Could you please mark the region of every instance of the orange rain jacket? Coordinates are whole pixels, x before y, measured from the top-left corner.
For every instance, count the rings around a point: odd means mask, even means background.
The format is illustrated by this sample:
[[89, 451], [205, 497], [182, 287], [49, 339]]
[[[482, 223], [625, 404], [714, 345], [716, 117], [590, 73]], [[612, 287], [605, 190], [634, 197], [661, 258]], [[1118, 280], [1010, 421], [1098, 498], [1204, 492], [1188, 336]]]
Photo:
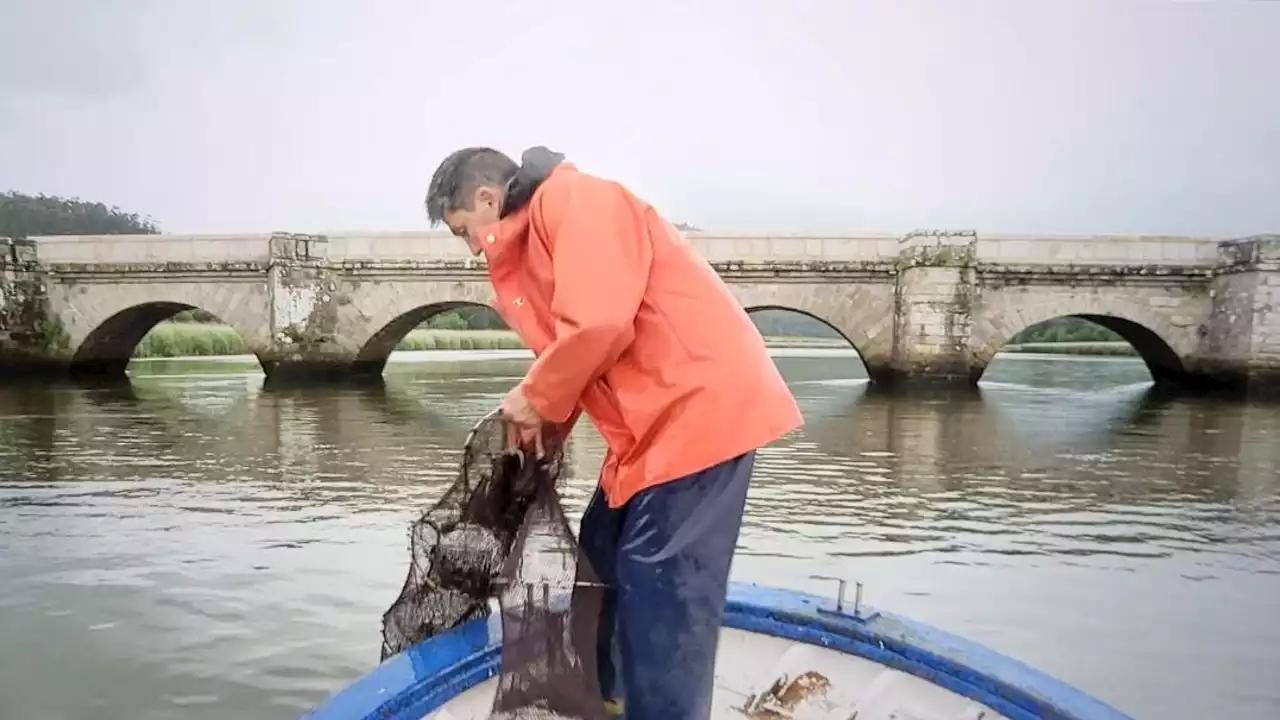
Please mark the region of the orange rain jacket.
[[501, 220], [480, 232], [499, 313], [537, 356], [522, 383], [524, 394], [545, 422], [570, 423], [584, 409], [609, 447], [599, 481], [610, 506], [617, 508], [646, 488], [686, 476], [772, 442], [803, 423], [797, 403], [768, 354], [762, 336], [714, 270], [656, 210], [619, 184], [580, 172], [558, 154], [537, 146], [524, 152], [522, 168], [507, 186]]

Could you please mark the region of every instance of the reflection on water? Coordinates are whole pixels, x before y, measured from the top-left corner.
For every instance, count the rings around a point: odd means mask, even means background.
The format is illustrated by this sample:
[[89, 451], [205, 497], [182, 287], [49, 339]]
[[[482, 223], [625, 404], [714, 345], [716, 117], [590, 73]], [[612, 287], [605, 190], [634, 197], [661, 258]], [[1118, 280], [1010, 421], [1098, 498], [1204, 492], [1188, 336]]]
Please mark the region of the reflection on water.
[[[979, 392], [893, 396], [867, 390], [855, 358], [839, 353], [782, 353], [777, 360], [802, 403], [806, 427], [760, 454], [734, 577], [829, 593], [835, 588], [810, 576], [838, 574], [867, 583], [867, 602], [918, 617], [993, 646], [1078, 685], [1141, 718], [1280, 718], [1280, 626], [1270, 608], [1280, 590], [1280, 407], [1171, 399], [1150, 393], [1141, 364], [1129, 359], [1000, 357]], [[0, 394], [0, 697], [12, 718], [292, 718], [378, 661], [380, 616], [399, 590], [407, 557], [406, 524], [450, 482], [464, 433], [521, 374], [528, 361], [510, 353], [393, 363], [382, 387], [265, 392], [256, 367], [221, 361], [140, 363], [133, 383], [98, 389], [5, 387]], [[574, 520], [588, 498], [601, 455], [600, 438], [585, 424], [569, 444], [573, 477], [565, 496]]]

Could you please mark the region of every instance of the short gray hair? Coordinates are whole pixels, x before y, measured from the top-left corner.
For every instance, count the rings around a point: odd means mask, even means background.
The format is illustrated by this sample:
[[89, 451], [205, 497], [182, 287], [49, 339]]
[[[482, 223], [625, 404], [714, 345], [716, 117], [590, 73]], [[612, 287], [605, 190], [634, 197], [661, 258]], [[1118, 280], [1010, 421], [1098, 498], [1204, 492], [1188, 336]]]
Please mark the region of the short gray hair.
[[502, 189], [518, 170], [518, 166], [511, 158], [496, 150], [485, 147], [469, 147], [453, 152], [443, 160], [435, 171], [430, 181], [425, 203], [430, 224], [434, 226], [442, 222], [445, 214], [458, 210], [470, 210], [475, 191], [481, 187], [494, 187]]

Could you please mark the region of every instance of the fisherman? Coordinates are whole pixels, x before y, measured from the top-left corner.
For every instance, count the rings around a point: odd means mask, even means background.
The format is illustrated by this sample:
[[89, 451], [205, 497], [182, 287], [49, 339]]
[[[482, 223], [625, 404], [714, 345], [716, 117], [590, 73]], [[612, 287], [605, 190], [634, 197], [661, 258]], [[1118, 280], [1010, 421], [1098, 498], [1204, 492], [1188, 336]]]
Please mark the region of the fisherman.
[[732, 556], [736, 546], [756, 450], [802, 425], [798, 405], [768, 354], [762, 336], [713, 268], [696, 254], [673, 225], [623, 185], [582, 172], [560, 154], [539, 146], [524, 151], [520, 165], [496, 150], [480, 147], [461, 148], [444, 159], [431, 177], [425, 204], [431, 226], [443, 223], [477, 255], [484, 254], [499, 313], [536, 355], [526, 375], [501, 401], [501, 411], [530, 448], [548, 426], [566, 433], [585, 411], [608, 446], [594, 497], [582, 517], [578, 541], [595, 570], [607, 585], [598, 643], [600, 684], [608, 707], [632, 720], [704, 720], [710, 717], [716, 651]]

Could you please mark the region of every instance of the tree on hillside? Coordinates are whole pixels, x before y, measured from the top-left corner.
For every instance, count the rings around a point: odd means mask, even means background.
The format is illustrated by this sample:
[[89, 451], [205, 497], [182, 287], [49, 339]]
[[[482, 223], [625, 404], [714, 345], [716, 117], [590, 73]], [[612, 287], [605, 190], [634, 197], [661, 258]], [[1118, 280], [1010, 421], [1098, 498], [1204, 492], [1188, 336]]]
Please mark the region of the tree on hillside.
[[1009, 344], [1071, 342], [1115, 342], [1124, 341], [1123, 337], [1107, 328], [1080, 317], [1067, 316], [1050, 320], [1030, 326], [1010, 339]]
[[144, 234], [157, 234], [159, 230], [153, 220], [99, 203], [89, 202], [74, 198], [40, 195], [32, 196], [11, 191], [0, 195], [0, 236], [20, 239], [33, 236], [57, 235]]

